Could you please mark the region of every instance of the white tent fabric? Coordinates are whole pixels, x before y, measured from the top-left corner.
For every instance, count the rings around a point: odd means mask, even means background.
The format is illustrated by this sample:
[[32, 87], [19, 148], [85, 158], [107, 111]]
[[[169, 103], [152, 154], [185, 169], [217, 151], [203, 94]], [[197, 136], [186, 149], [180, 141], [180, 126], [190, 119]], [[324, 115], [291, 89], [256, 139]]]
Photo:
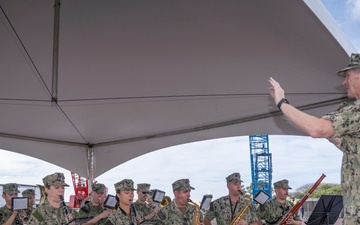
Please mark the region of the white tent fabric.
[[[0, 46], [0, 148], [28, 155], [50, 162], [87, 177], [97, 177], [115, 166], [141, 155], [166, 147], [195, 141], [234, 136], [257, 134], [302, 134], [284, 120], [269, 96], [267, 79], [271, 75], [281, 83], [291, 104], [317, 116], [323, 115], [345, 98], [345, 90], [341, 85], [341, 78], [334, 74], [348, 63], [348, 56], [354, 49], [343, 35], [320, 1], [282, 0], [230, 0], [226, 1], [206, 0], [195, 1], [125, 0], [63, 0], [58, 8], [53, 1], [0, 0]], [[54, 11], [60, 8], [59, 32], [58, 63], [53, 59]], [[53, 83], [53, 74], [58, 74], [57, 82]]]

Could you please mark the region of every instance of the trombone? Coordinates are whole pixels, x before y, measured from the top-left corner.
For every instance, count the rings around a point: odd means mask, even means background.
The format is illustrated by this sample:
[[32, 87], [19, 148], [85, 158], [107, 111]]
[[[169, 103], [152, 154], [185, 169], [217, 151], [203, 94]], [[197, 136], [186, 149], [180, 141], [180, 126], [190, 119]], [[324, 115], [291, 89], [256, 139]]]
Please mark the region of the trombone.
[[159, 206], [162, 207], [166, 206], [167, 204], [171, 203], [172, 200], [171, 199], [169, 196], [164, 196], [163, 200], [159, 203]]

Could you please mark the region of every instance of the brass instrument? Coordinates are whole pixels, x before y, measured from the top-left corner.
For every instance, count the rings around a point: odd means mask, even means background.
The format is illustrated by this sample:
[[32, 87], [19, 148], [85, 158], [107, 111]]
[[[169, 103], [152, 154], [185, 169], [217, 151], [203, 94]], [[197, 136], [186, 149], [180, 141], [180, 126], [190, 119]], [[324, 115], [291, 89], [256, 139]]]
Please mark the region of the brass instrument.
[[171, 198], [168, 196], [164, 196], [163, 200], [159, 203], [159, 206], [162, 207], [166, 206], [167, 204], [171, 203]]
[[20, 219], [21, 219], [23, 225], [27, 225], [27, 223], [29, 220], [29, 218], [25, 210], [19, 210], [18, 214]]
[[151, 209], [158, 208], [158, 205], [153, 202], [152, 200], [152, 196], [151, 196], [148, 194], [147, 193], [145, 203], [146, 207]]
[[200, 210], [200, 206], [192, 201], [191, 199], [188, 199], [188, 202], [193, 204], [194, 205], [196, 209], [194, 213], [193, 220], [193, 225], [197, 225], [201, 223], [200, 218], [201, 220], [200, 215], [201, 211]]
[[38, 185], [40, 184], [36, 185], [39, 187], [40, 192], [40, 196], [39, 205], [40, 205], [45, 201], [46, 197], [45, 186], [43, 185]]
[[237, 221], [239, 221], [243, 219], [247, 211], [251, 205], [252, 204], [252, 200], [251, 197], [248, 196], [244, 198], [248, 199], [248, 202], [244, 208], [243, 206], [243, 208], [233, 219], [230, 224], [231, 225], [235, 225]]

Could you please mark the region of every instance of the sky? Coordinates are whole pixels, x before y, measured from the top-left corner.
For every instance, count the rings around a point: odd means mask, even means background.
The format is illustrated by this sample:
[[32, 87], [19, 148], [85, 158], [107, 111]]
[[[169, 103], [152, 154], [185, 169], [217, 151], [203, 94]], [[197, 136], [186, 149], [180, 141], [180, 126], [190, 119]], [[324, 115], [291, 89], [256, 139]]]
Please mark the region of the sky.
[[[165, 191], [168, 196], [173, 197], [171, 184], [178, 179], [188, 178], [195, 189], [191, 193], [191, 199], [199, 202], [204, 194], [212, 194], [214, 199], [227, 195], [226, 176], [234, 172], [240, 172], [244, 187], [251, 185], [251, 177], [249, 136], [244, 136], [191, 143], [162, 149], [136, 158], [117, 167], [94, 179], [106, 185], [109, 190], [109, 194], [114, 194], [114, 183], [126, 178], [132, 179], [136, 183], [151, 183], [151, 189], [157, 189]], [[289, 185], [295, 190], [304, 185], [314, 183], [323, 173], [327, 176], [322, 183], [340, 183], [340, 172], [342, 153], [325, 139], [317, 139], [301, 136], [277, 136], [269, 135], [269, 149], [272, 154], [272, 169], [273, 183], [278, 180], [289, 179]], [[42, 178], [55, 172], [65, 173], [66, 181], [71, 186], [66, 189], [65, 199], [69, 199], [70, 195], [74, 194], [71, 177], [71, 172], [55, 165], [27, 156], [3, 150], [0, 150], [1, 163], [0, 168], [0, 184], [13, 182], [23, 184], [42, 184]], [[323, 3], [346, 36], [356, 49], [360, 52], [360, 0], [322, 0]]]

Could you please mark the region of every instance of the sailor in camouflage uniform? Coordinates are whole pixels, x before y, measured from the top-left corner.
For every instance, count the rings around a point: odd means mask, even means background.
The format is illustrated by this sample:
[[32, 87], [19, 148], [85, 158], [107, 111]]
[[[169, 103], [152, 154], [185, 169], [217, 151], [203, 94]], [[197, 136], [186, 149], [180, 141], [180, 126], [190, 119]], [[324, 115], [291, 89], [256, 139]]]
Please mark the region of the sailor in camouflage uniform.
[[112, 209], [107, 209], [103, 207], [103, 200], [105, 196], [105, 190], [106, 188], [104, 184], [100, 183], [96, 183], [91, 186], [92, 190], [90, 194], [90, 202], [86, 203], [83, 207], [80, 208], [79, 213], [79, 217], [82, 218], [88, 216], [93, 216], [93, 218], [85, 223], [81, 224], [84, 225], [93, 224], [97, 225], [101, 225], [105, 223], [107, 217], [112, 213]]
[[124, 179], [114, 185], [118, 199], [119, 199], [118, 206], [115, 212], [108, 216], [108, 218], [105, 224], [108, 225], [135, 225], [139, 224], [143, 220], [143, 216], [141, 212], [137, 212], [135, 208], [132, 203], [134, 196], [134, 182], [130, 179]]
[[[58, 173], [58, 172], [47, 176], [43, 178], [44, 188], [46, 198], [43, 203], [36, 208], [32, 213], [28, 225], [61, 225], [67, 223], [72, 219], [70, 214], [72, 210], [67, 206], [62, 207], [60, 196], [64, 196], [64, 186], [68, 187], [69, 185], [65, 183], [65, 178], [63, 173]], [[68, 217], [64, 214], [67, 212], [68, 213]]]
[[18, 224], [23, 224], [18, 214], [18, 211], [15, 211], [11, 210], [11, 202], [13, 197], [18, 197], [18, 193], [19, 193], [18, 189], [18, 185], [15, 183], [10, 183], [3, 185], [3, 192], [2, 196], [5, 200], [5, 206], [1, 207], [0, 210], [0, 224], [4, 224], [6, 222], [13, 225]]
[[25, 190], [21, 193], [23, 197], [27, 197], [28, 199], [28, 207], [26, 211], [25, 209], [26, 216], [29, 217], [30, 217], [31, 214], [34, 208], [35, 200], [35, 190], [31, 188]]
[[[249, 204], [251, 204], [251, 200], [245, 198], [241, 193], [241, 178], [240, 173], [236, 172], [226, 177], [226, 178], [229, 194], [213, 201], [210, 204], [209, 210], [206, 212], [204, 220], [205, 225], [210, 225], [212, 220], [216, 218], [217, 225], [229, 225], [244, 208]], [[262, 224], [258, 219], [253, 207], [249, 207], [246, 211], [242, 220], [238, 220], [236, 224]]]
[[137, 184], [137, 192], [138, 198], [134, 205], [137, 211], [140, 212], [144, 215], [144, 219], [150, 219], [154, 217], [158, 212], [160, 209], [154, 205], [150, 195], [150, 184], [146, 183], [139, 183], [141, 184]]
[[189, 203], [191, 190], [195, 190], [190, 184], [189, 179], [181, 179], [176, 181], [172, 184], [173, 192], [175, 197], [173, 201], [162, 208], [160, 210], [155, 218], [162, 220], [158, 224], [171, 225], [186, 225], [199, 224], [203, 225], [203, 216], [198, 206]]
[[[276, 225], [280, 223], [282, 219], [294, 206], [293, 202], [286, 200], [288, 196], [288, 189], [292, 189], [288, 184], [288, 180], [284, 179], [274, 183], [274, 189], [276, 196], [270, 200], [266, 201], [263, 206], [259, 208], [259, 213], [258, 211], [259, 218], [263, 220], [266, 225]], [[287, 222], [287, 224], [297, 225], [301, 225], [302, 222], [298, 214], [295, 214], [293, 218], [290, 218]]]
[[286, 99], [284, 91], [276, 80], [270, 77], [269, 81], [271, 85], [270, 90], [270, 95], [274, 98], [274, 102], [287, 118], [301, 130], [312, 137], [319, 138], [326, 138], [340, 149], [343, 153], [341, 173], [341, 181], [344, 211], [343, 225], [360, 225], [360, 133], [360, 54], [353, 53], [350, 58], [350, 61], [347, 67], [337, 72], [339, 76], [344, 77], [342, 84], [346, 87], [347, 97], [356, 100], [349, 102], [344, 102], [334, 111], [326, 115], [321, 118], [317, 118], [301, 111], [290, 105]]

